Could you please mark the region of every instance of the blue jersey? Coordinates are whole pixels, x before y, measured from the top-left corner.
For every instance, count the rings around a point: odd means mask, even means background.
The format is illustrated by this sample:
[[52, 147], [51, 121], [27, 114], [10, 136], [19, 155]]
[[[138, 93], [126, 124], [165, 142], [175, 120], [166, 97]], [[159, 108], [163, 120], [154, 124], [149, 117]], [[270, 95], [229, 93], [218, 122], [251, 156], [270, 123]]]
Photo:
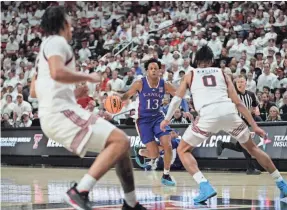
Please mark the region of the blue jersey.
[[150, 87], [149, 83], [148, 82], [147, 77], [143, 77], [142, 80], [142, 89], [140, 93], [139, 91], [139, 99], [138, 118], [141, 119], [147, 119], [151, 120], [154, 119], [159, 116], [163, 116], [161, 110], [162, 98], [163, 100], [165, 94], [165, 90], [164, 85], [165, 83], [163, 79], [160, 79], [157, 87], [155, 88]]

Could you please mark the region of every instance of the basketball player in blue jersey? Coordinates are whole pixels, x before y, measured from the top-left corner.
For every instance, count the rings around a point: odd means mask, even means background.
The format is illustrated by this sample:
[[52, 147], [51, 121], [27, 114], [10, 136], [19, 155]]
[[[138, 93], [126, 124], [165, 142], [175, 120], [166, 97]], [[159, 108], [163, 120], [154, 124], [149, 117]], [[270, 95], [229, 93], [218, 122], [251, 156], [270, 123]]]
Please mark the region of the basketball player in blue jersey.
[[159, 139], [164, 151], [164, 172], [161, 180], [162, 184], [169, 186], [174, 186], [175, 182], [171, 178], [169, 174], [172, 156], [172, 149], [170, 132], [171, 130], [169, 126], [167, 126], [165, 131], [160, 130], [160, 124], [164, 118], [163, 114], [160, 110], [161, 104], [164, 97], [165, 93], [170, 93], [173, 97], [176, 93], [176, 90], [171, 84], [166, 82], [160, 78], [160, 74], [161, 64], [157, 59], [151, 59], [145, 63], [145, 68], [147, 71], [147, 76], [140, 79], [134, 82], [130, 89], [120, 98], [124, 101], [128, 99], [137, 93], [139, 94], [138, 118], [136, 122], [136, 126], [142, 142], [147, 148], [139, 151], [139, 155], [147, 158], [154, 159], [159, 157], [159, 151], [157, 143], [155, 141], [155, 137]]

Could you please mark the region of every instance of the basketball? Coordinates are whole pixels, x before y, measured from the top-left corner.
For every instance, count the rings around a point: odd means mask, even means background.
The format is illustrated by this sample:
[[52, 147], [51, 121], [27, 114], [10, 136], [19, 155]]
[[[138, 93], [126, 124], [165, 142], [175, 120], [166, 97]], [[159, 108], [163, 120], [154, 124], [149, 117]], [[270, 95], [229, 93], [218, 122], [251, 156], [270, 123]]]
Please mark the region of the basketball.
[[122, 102], [119, 96], [108, 96], [105, 101], [104, 106], [106, 110], [107, 111], [112, 114], [115, 114], [120, 112], [122, 108]]

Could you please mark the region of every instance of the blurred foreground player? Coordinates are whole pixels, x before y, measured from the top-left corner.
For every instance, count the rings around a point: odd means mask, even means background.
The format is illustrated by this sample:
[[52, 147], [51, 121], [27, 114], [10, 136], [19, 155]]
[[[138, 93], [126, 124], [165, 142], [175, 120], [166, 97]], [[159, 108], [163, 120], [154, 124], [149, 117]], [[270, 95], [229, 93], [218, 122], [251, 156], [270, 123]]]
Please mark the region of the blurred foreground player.
[[221, 69], [211, 67], [213, 62], [213, 54], [211, 50], [208, 46], [204, 46], [196, 53], [196, 60], [198, 68], [186, 75], [180, 86], [176, 96], [171, 101], [165, 120], [161, 124], [161, 129], [164, 131], [185, 93], [187, 88], [189, 88], [193, 97], [195, 107], [200, 116], [194, 124], [189, 126], [185, 132], [178, 148], [178, 153], [182, 163], [188, 172], [193, 176], [195, 180], [200, 186], [200, 191], [198, 196], [194, 200], [195, 204], [203, 202], [217, 194], [216, 192], [198, 168], [197, 163], [191, 152], [195, 147], [210, 137], [212, 133], [216, 133], [222, 130], [227, 132], [241, 144], [250, 154], [256, 158], [260, 165], [268, 171], [275, 181], [278, 188], [280, 189], [282, 198], [287, 196], [287, 184], [276, 168], [268, 155], [263, 151], [252, 141], [249, 129], [242, 119], [237, 115], [237, 110], [241, 113], [250, 125], [255, 133], [265, 138], [266, 134], [262, 129], [257, 126], [250, 113], [239, 98], [234, 87], [232, 82], [229, 77], [224, 74]]
[[39, 115], [43, 132], [50, 138], [62, 144], [65, 148], [83, 158], [87, 151], [98, 152], [100, 153], [90, 168], [87, 174], [65, 194], [64, 199], [71, 206], [78, 210], [91, 210], [92, 207], [88, 199], [89, 192], [100, 178], [112, 167], [115, 166], [117, 174], [121, 182], [125, 194], [124, 203], [122, 209], [136, 209], [141, 210], [146, 209], [136, 202], [133, 172], [131, 163], [128, 151], [130, 146], [127, 136], [113, 125], [101, 118], [79, 107], [76, 101], [76, 97], [83, 95], [87, 92], [87, 87], [83, 86], [75, 89], [75, 83], [89, 82], [93, 83], [100, 82], [101, 78], [95, 73], [87, 74], [75, 71], [75, 62], [73, 52], [68, 43], [72, 37], [70, 19], [65, 12], [63, 7], [55, 6], [47, 9], [42, 17], [41, 25], [47, 37], [41, 44], [40, 51], [36, 63], [36, 67], [38, 71], [37, 79], [32, 81], [35, 89], [32, 87], [31, 96], [37, 96], [39, 103]]
[[169, 126], [166, 126], [166, 131], [163, 132], [160, 128], [160, 124], [164, 117], [163, 113], [160, 110], [163, 98], [166, 92], [172, 95], [176, 95], [176, 89], [169, 83], [160, 78], [161, 63], [155, 59], [149, 59], [145, 64], [145, 68], [147, 72], [147, 76], [140, 79], [134, 82], [129, 90], [122, 96], [122, 100], [124, 101], [128, 99], [137, 93], [139, 94], [139, 101], [138, 114], [136, 122], [136, 127], [140, 136], [141, 141], [147, 148], [143, 150], [139, 150], [139, 155], [145, 157], [152, 159], [155, 159], [159, 157], [159, 151], [157, 143], [155, 142], [155, 138], [159, 139], [165, 153], [164, 160], [164, 172], [161, 180], [162, 184], [169, 186], [174, 186], [175, 182], [171, 178], [169, 173], [172, 156], [172, 151], [171, 138], [169, 132], [171, 130]]

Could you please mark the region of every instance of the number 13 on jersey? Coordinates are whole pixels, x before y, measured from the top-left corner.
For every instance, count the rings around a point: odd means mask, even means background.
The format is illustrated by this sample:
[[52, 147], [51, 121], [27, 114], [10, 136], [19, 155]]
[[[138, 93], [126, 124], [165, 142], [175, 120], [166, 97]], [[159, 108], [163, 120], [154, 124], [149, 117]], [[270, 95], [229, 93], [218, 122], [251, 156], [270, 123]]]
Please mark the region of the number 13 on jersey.
[[149, 109], [154, 109], [154, 110], [159, 108], [159, 100], [157, 99], [148, 99], [147, 101], [147, 105], [146, 109], [151, 110]]

